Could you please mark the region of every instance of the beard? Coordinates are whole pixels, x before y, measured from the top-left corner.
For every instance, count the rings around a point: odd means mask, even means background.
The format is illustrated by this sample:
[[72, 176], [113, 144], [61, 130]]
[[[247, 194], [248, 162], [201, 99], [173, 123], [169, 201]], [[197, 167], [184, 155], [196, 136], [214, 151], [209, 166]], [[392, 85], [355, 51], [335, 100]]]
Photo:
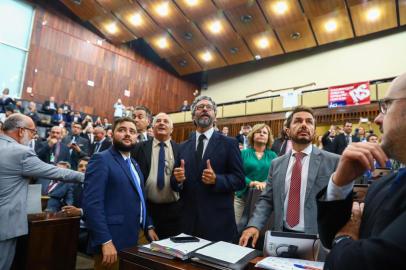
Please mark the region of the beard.
[[[199, 127], [204, 128], [206, 128], [212, 125], [215, 119], [209, 116], [211, 115], [203, 114], [195, 120], [195, 124]], [[204, 119], [203, 116], [207, 116], [209, 118]]]
[[20, 143], [26, 146], [29, 146], [31, 140], [28, 135], [27, 132], [24, 132], [24, 135], [22, 139], [21, 137]]
[[[299, 138], [295, 133], [295, 135], [290, 137], [290, 139], [294, 142], [298, 144], [308, 144], [312, 142], [313, 140], [313, 136], [310, 135], [310, 131], [309, 134], [309, 138], [305, 138], [303, 137]], [[300, 130], [296, 133], [300, 134], [299, 133], [303, 132], [303, 130]]]
[[113, 138], [113, 144], [116, 149], [123, 152], [129, 152], [135, 148], [136, 142], [134, 142], [129, 145], [124, 144], [122, 141], [116, 140], [118, 139]]

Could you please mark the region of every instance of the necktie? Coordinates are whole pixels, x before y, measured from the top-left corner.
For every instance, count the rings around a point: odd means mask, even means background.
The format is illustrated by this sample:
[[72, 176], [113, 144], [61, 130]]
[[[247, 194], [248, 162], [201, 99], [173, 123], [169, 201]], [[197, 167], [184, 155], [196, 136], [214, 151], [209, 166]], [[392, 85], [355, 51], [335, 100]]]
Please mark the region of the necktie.
[[55, 162], [56, 162], [60, 161], [58, 159], [60, 152], [60, 144], [61, 143], [57, 142], [54, 147], [54, 156]]
[[350, 139], [350, 135], [346, 135], [346, 142], [348, 146], [351, 142]]
[[131, 158], [127, 158], [126, 162], [131, 173], [132, 179], [135, 184], [137, 190], [141, 203], [142, 208], [141, 206], [142, 224], [143, 228], [145, 228], [146, 216], [146, 207], [144, 198], [142, 190], [139, 182], [138, 181], [139, 178], [136, 175], [131, 165]]
[[301, 175], [302, 165], [301, 161], [305, 154], [297, 151], [294, 155], [296, 159], [293, 166], [290, 185], [288, 203], [286, 219], [288, 225], [292, 228], [299, 223], [300, 213], [300, 201], [301, 179]]
[[162, 190], [164, 186], [164, 180], [165, 162], [165, 150], [164, 148], [165, 144], [164, 142], [160, 142], [159, 144], [160, 148], [159, 153], [158, 167], [157, 182], [157, 186], [159, 190]]
[[95, 150], [94, 153], [95, 153], [99, 152], [100, 146], [100, 142], [96, 142], [95, 146]]
[[196, 152], [196, 160], [198, 164], [201, 162], [203, 154], [204, 144], [203, 142], [206, 137], [204, 134], [201, 134], [198, 139], [198, 144]]

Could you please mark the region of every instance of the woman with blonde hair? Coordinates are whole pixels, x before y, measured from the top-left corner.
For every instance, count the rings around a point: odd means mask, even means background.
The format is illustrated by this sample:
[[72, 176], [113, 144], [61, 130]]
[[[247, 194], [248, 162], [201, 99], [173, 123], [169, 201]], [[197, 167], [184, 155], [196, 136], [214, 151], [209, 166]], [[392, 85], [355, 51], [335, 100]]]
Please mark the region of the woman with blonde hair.
[[273, 138], [270, 127], [264, 123], [255, 125], [248, 136], [248, 140], [250, 147], [242, 151], [241, 153], [243, 161], [243, 165], [245, 176], [246, 187], [235, 194], [234, 206], [237, 225], [241, 218], [245, 206], [245, 202], [248, 188], [253, 188], [263, 191], [265, 188], [269, 170], [272, 160], [277, 157], [276, 153], [270, 149], [273, 142]]

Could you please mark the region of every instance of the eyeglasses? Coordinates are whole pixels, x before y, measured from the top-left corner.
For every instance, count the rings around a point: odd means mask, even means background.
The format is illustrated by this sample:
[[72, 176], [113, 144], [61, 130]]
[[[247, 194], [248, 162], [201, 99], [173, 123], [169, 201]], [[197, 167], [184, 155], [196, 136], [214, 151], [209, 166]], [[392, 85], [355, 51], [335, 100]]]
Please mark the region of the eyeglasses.
[[25, 127], [18, 127], [20, 128], [28, 130], [34, 135], [38, 134], [37, 133], [37, 130], [35, 129], [33, 129]]
[[382, 114], [386, 114], [390, 106], [393, 102], [393, 101], [398, 100], [405, 100], [406, 98], [406, 97], [401, 97], [403, 98], [388, 98], [382, 99], [378, 101], [379, 106], [379, 110]]
[[210, 111], [214, 109], [214, 106], [210, 104], [203, 104], [199, 105], [195, 107], [196, 109], [196, 110], [200, 111], [204, 109], [205, 107], [206, 109], [206, 110]]

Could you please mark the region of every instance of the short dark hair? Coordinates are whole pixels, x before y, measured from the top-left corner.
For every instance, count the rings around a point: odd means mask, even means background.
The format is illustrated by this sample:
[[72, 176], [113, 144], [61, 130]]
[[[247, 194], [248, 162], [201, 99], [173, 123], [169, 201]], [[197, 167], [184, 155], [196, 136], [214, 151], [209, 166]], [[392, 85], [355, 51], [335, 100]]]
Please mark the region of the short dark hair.
[[312, 108], [305, 106], [298, 106], [294, 108], [291, 113], [286, 120], [286, 127], [289, 128], [291, 128], [290, 127], [294, 114], [301, 112], [307, 112], [311, 114], [315, 121], [314, 120], [314, 125], [316, 124], [316, 120], [314, 114], [314, 110]]
[[135, 120], [129, 117], [123, 117], [116, 119], [114, 122], [112, 130], [114, 132], [118, 124], [125, 122], [130, 122], [134, 124], [135, 125], [136, 125]]
[[78, 122], [72, 122], [71, 127], [73, 127], [75, 125], [80, 125], [81, 129], [83, 129], [82, 124]]
[[368, 143], [371, 137], [375, 137], [379, 139], [378, 135], [371, 133], [373, 134], [371, 134], [366, 137], [366, 140]]
[[146, 115], [150, 122], [152, 122], [152, 114], [150, 110], [145, 106], [141, 105], [137, 105], [134, 109], [134, 111], [136, 110], [140, 110], [145, 111]]
[[90, 158], [91, 157], [85, 156], [81, 158], [80, 158], [78, 162], [79, 164], [82, 160], [85, 161], [89, 162]]

